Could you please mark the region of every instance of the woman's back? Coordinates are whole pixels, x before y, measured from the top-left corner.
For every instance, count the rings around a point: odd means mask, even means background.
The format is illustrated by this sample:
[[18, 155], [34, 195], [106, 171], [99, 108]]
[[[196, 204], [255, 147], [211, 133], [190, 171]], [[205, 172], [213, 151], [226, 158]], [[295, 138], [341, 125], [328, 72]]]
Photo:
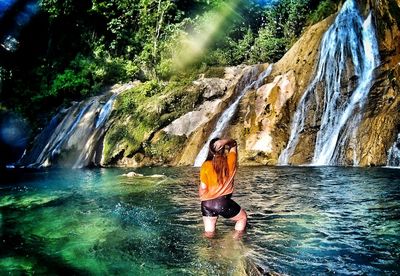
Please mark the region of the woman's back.
[[229, 173], [227, 174], [225, 178], [222, 182], [223, 184], [219, 184], [218, 175], [213, 166], [212, 161], [205, 161], [202, 166], [200, 170], [200, 180], [207, 186], [207, 190], [200, 194], [200, 200], [208, 200], [216, 198], [225, 195], [233, 193], [233, 178], [236, 172], [237, 156], [236, 152], [231, 151], [226, 155], [228, 168]]

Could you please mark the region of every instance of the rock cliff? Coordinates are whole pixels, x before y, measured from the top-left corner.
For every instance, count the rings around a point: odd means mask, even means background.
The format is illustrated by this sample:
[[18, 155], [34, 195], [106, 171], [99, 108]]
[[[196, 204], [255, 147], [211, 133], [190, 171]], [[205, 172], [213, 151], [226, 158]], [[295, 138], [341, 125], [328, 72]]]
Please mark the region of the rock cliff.
[[400, 130], [400, 120], [399, 116], [400, 104], [400, 33], [399, 29], [400, 23], [400, 1], [396, 0], [385, 0], [381, 1], [369, 1], [365, 6], [365, 11], [373, 10], [375, 17], [381, 60], [381, 64], [375, 72], [376, 76], [374, 83], [369, 96], [364, 118], [359, 128], [358, 138], [364, 146], [358, 149], [362, 157], [360, 164], [362, 166], [385, 165], [387, 161], [387, 156], [389, 148], [393, 145]]
[[[250, 89], [241, 100], [237, 110], [223, 133], [239, 141], [239, 155], [241, 164], [245, 165], [268, 164], [276, 164], [279, 154], [283, 149], [288, 138], [288, 129], [293, 111], [313, 72], [321, 38], [334, 18], [332, 16], [306, 30], [303, 36], [294, 45], [279, 62], [273, 65], [271, 74], [263, 80], [263, 85], [257, 89]], [[150, 158], [140, 153], [128, 158], [125, 157], [112, 164], [119, 166], [135, 166], [155, 164], [186, 165], [192, 165], [198, 153], [215, 127], [221, 114], [234, 100], [238, 93], [253, 81], [267, 68], [267, 64], [262, 65], [230, 68], [225, 68], [225, 77], [218, 80], [214, 78], [201, 78], [192, 84], [202, 91], [204, 102], [195, 109], [178, 118], [155, 134], [149, 141], [152, 146], [162, 145], [164, 152], [171, 144], [176, 150], [171, 151], [168, 159], [158, 159]]]
[[[322, 21], [306, 29], [301, 37], [285, 55], [282, 59], [273, 65], [273, 70], [258, 89], [250, 89], [240, 101], [237, 110], [222, 134], [238, 139], [240, 163], [246, 165], [266, 164], [271, 165], [278, 164], [280, 155], [288, 143], [295, 111], [301, 99], [315, 74], [319, 59], [322, 38], [334, 21], [338, 14], [334, 14]], [[341, 158], [337, 165], [358, 165], [363, 166], [386, 165], [389, 148], [393, 145], [400, 130], [400, 119], [398, 115], [400, 100], [399, 90], [400, 72], [399, 1], [358, 1], [364, 20], [371, 11], [379, 42], [380, 64], [375, 70], [371, 90], [364, 106], [358, 111], [361, 120], [354, 137], [359, 142], [351, 144], [350, 139], [341, 151]], [[209, 137], [222, 113], [234, 100], [240, 91], [260, 74], [268, 65], [226, 68], [224, 78], [201, 78], [193, 82], [186, 92], [196, 91], [199, 96], [196, 107], [177, 118], [162, 128], [156, 129], [143, 141], [151, 151], [140, 150], [133, 154], [105, 161], [103, 165], [131, 166], [152, 165], [150, 164], [192, 165], [197, 155]], [[306, 126], [299, 135], [299, 142], [290, 159], [289, 165], [310, 164], [313, 159], [316, 137], [321, 126], [320, 119], [311, 118], [321, 116], [318, 112], [318, 106], [314, 104], [307, 107], [310, 111], [305, 123]], [[346, 66], [349, 68], [341, 80], [343, 87], [347, 87], [345, 93], [350, 95], [355, 88], [358, 78], [349, 60]], [[321, 94], [326, 83], [316, 85], [316, 93]], [[251, 75], [251, 70], [258, 72]], [[345, 126], [342, 132], [350, 126]]]
[[[81, 153], [78, 158], [67, 162], [74, 164], [110, 166], [193, 165], [200, 151], [217, 128], [219, 136], [230, 136], [239, 142], [239, 160], [242, 165], [314, 164], [372, 166], [390, 164], [388, 158], [389, 152], [400, 152], [400, 146], [397, 139], [400, 131], [400, 55], [400, 0], [358, 1], [347, 0], [343, 4], [343, 9], [305, 30], [302, 36], [276, 64], [245, 65], [215, 69], [214, 73], [198, 76], [195, 80], [137, 84], [117, 95], [114, 105], [106, 106], [99, 97], [90, 103], [91, 114], [83, 110], [85, 103], [75, 104], [66, 115], [60, 113], [56, 119], [64, 124], [49, 126], [58, 133], [67, 133], [68, 137], [55, 136], [47, 153], [41, 148], [34, 147], [32, 153], [24, 158], [43, 165], [54, 157], [54, 153], [63, 149]], [[327, 141], [334, 141], [330, 157], [321, 163], [315, 155], [325, 151]], [[100, 120], [102, 109], [107, 109], [108, 122], [101, 122], [105, 127], [100, 130], [93, 123]], [[376, 33], [380, 57], [373, 57], [373, 45], [369, 42]], [[342, 34], [348, 42], [341, 42], [340, 32], [347, 28], [355, 28], [352, 32]], [[84, 121], [90, 121], [91, 128], [81, 130], [74, 125], [87, 125]], [[339, 127], [335, 132], [325, 132], [330, 125]], [[73, 132], [63, 131], [63, 126], [73, 127]], [[335, 112], [329, 111], [328, 104], [334, 106]], [[353, 21], [345, 22], [349, 16], [355, 16]], [[38, 138], [43, 147], [48, 142]], [[282, 155], [287, 152], [286, 161], [282, 162]], [[337, 48], [328, 53], [325, 48]], [[325, 38], [328, 31], [333, 38]], [[62, 147], [57, 146], [58, 141], [63, 141]], [[328, 39], [339, 45], [330, 45]], [[76, 116], [86, 114], [82, 120]], [[345, 8], [349, 14], [341, 14]], [[87, 137], [85, 143], [81, 143], [83, 137]], [[296, 143], [291, 146], [295, 135]], [[338, 79], [330, 79], [331, 74]], [[336, 140], [328, 139], [336, 135]], [[329, 76], [327, 70], [333, 70]]]

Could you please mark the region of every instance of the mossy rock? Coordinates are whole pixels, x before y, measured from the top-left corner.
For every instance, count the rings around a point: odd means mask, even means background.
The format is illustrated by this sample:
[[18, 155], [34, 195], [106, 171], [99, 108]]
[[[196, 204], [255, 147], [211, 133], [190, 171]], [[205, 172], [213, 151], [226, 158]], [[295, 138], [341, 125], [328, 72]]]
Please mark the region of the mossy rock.
[[142, 84], [134, 88], [120, 94], [116, 102], [113, 122], [106, 134], [104, 139], [103, 158], [103, 163], [109, 165], [121, 158], [126, 157], [130, 158], [139, 152], [144, 153], [146, 157], [154, 158], [156, 163], [165, 162], [170, 162], [175, 157], [176, 153], [175, 146], [184, 144], [185, 137], [162, 137], [154, 141], [153, 136], [164, 127], [171, 123], [175, 119], [192, 110], [198, 104], [201, 97], [200, 91], [192, 88], [192, 80], [188, 79], [183, 79], [179, 81], [172, 81], [168, 83], [156, 83], [153, 81]]
[[180, 151], [185, 143], [187, 139], [185, 136], [170, 135], [164, 132], [165, 131], [161, 131], [156, 134], [151, 143], [147, 144], [145, 151], [147, 156], [151, 156], [153, 159], [161, 161], [164, 164], [173, 162], [177, 155]]
[[225, 74], [225, 67], [208, 67], [204, 73], [204, 77], [207, 78], [224, 78]]

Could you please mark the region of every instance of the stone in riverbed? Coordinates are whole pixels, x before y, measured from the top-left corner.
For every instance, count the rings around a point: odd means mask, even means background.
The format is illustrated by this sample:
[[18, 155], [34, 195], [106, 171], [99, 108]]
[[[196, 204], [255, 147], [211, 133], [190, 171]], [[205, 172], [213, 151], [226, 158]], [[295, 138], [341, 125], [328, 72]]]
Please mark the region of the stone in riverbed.
[[160, 174], [145, 175], [138, 173], [132, 171], [122, 175], [122, 176], [131, 177], [144, 177], [159, 178], [163, 178], [167, 176]]
[[141, 174], [134, 172], [129, 172], [127, 173], [122, 175], [122, 176], [133, 177], [138, 177], [139, 176], [140, 177], [144, 175], [142, 174]]

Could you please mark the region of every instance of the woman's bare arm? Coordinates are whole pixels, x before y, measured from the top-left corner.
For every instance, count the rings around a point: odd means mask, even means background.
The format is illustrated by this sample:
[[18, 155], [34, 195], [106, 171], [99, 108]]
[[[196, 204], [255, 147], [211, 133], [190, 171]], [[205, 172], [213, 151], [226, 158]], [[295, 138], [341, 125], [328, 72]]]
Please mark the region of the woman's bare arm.
[[214, 144], [214, 147], [216, 151], [218, 151], [222, 149], [223, 147], [227, 145], [229, 147], [229, 151], [237, 152], [237, 144], [235, 140], [231, 139], [219, 139], [221, 140], [217, 140]]

